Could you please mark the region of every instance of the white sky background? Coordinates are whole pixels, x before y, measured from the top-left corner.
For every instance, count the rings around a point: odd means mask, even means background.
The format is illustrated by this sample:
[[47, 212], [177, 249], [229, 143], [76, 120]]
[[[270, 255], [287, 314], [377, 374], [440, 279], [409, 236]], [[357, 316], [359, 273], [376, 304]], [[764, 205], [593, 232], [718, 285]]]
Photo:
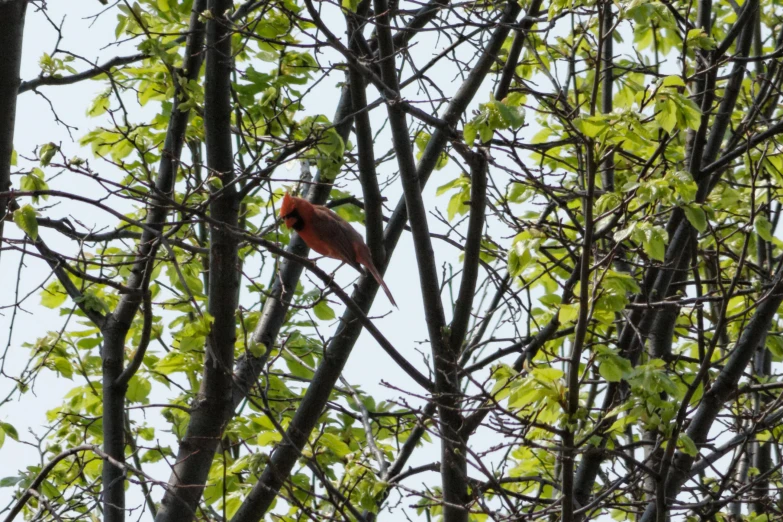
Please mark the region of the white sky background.
[[[35, 147], [50, 141], [61, 144], [67, 157], [90, 158], [92, 168], [103, 174], [110, 172], [109, 165], [92, 157], [89, 148], [80, 148], [77, 139], [102, 123], [101, 118], [91, 119], [84, 114], [96, 94], [105, 88], [102, 82], [86, 81], [70, 86], [43, 87], [40, 91], [51, 100], [61, 120], [78, 128], [71, 139], [64, 127], [56, 123], [46, 100], [32, 92], [21, 94], [18, 103], [15, 146], [20, 156], [19, 169], [31, 168], [21, 157], [31, 157]], [[424, 369], [421, 352], [429, 354], [428, 344], [417, 344], [428, 339], [413, 250], [409, 234], [405, 232], [395, 252], [385, 278], [400, 307], [394, 310], [380, 291], [372, 313], [386, 315], [375, 322], [394, 345], [420, 369]], [[61, 47], [95, 62], [135, 52], [134, 45], [100, 49], [114, 40], [115, 10], [94, 20], [87, 18], [105, 9], [96, 1], [69, 2], [49, 0], [49, 16], [58, 24], [66, 14]], [[381, 381], [392, 383], [400, 389], [420, 393], [418, 386], [390, 360], [369, 334], [362, 333], [343, 374], [348, 381], [374, 396], [376, 401], [398, 399], [403, 393], [381, 385]], [[33, 342], [50, 330], [59, 330], [64, 322], [58, 311], [41, 307], [37, 294], [28, 299], [16, 317], [12, 340], [8, 338], [12, 308], [0, 308], [0, 350], [10, 347], [4, 370], [11, 375], [18, 374], [28, 361], [30, 353], [21, 343]], [[47, 425], [45, 411], [61, 404], [63, 396], [72, 386], [84, 383], [78, 376], [72, 381], [57, 377], [54, 372], [44, 371], [31, 394], [0, 407], [0, 420], [12, 423], [25, 441], [34, 442], [29, 429], [42, 436]], [[49, 23], [31, 4], [26, 19], [22, 79], [30, 80], [39, 74], [38, 60], [42, 54], [53, 50], [57, 35]], [[345, 81], [342, 72], [333, 72], [305, 101], [305, 114], [324, 114], [331, 120], [339, 97], [337, 82]], [[16, 470], [39, 462], [38, 450], [7, 438], [0, 452], [0, 461], [4, 463], [0, 478], [16, 474]], [[52, 197], [48, 203], [58, 205], [46, 214], [49, 218], [75, 216], [86, 225], [116, 226], [116, 218]], [[28, 255], [20, 284], [21, 297], [33, 291], [51, 274], [48, 265]], [[452, 160], [446, 169], [434, 172], [425, 190], [425, 201], [429, 209], [437, 204], [444, 209], [449, 196], [434, 199], [435, 188], [455, 177], [458, 171]], [[0, 306], [10, 305], [19, 256], [12, 252], [3, 252], [0, 261], [4, 299]], [[418, 36], [412, 51], [420, 66], [450, 42], [436, 40], [432, 33]], [[430, 71], [447, 96], [455, 91], [461, 80], [454, 77], [454, 67], [448, 64]], [[88, 194], [96, 187], [86, 180], [67, 174], [51, 183], [53, 189], [59, 187]], [[438, 444], [418, 449], [408, 463], [415, 466], [439, 460]], [[439, 264], [458, 261], [458, 251], [437, 240], [434, 244]], [[41, 234], [54, 250], [74, 247], [56, 232], [41, 228]], [[343, 19], [333, 5], [327, 22], [336, 35], [343, 37]], [[391, 140], [387, 127], [376, 141], [376, 158], [390, 149]], [[168, 468], [164, 462], [144, 469], [159, 480], [168, 480]], [[474, 99], [473, 107], [488, 100], [494, 78], [490, 77]], [[383, 193], [388, 199], [387, 207], [393, 208], [402, 191], [398, 182]], [[471, 439], [472, 449], [488, 447], [494, 440], [480, 432]], [[356, 276], [350, 267], [342, 267], [338, 274], [338, 283], [349, 284]], [[137, 107], [131, 110], [136, 122], [143, 121], [154, 107]], [[422, 481], [438, 483], [433, 473], [409, 479], [408, 486], [415, 487]], [[0, 377], [0, 401], [13, 389], [13, 382]], [[154, 385], [151, 402], [165, 402], [165, 387]], [[281, 168], [273, 178], [291, 179], [299, 175], [297, 165], [291, 172]], [[342, 61], [327, 51], [317, 57], [323, 65]], [[396, 162], [385, 163], [380, 173], [382, 179], [396, 171]], [[373, 111], [373, 130], [379, 130], [385, 110]], [[9, 502], [12, 488], [0, 489], [0, 509]], [[320, 260], [318, 265], [329, 271], [337, 267], [337, 261]], [[334, 332], [335, 324], [322, 324], [320, 333], [328, 337]], [[19, 237], [14, 224], [9, 222], [5, 229], [8, 236]], [[413, 87], [407, 90], [408, 99], [421, 99], [422, 95]], [[530, 116], [525, 136], [532, 136], [537, 129]], [[128, 499], [128, 506], [141, 503], [137, 490]], [[429, 225], [434, 232], [445, 232], [433, 218]], [[494, 236], [508, 237], [511, 231], [494, 229]], [[146, 417], [152, 421], [160, 412], [152, 409]], [[345, 306], [338, 303], [333, 305], [339, 317]], [[78, 61], [73, 64], [80, 71], [90, 66]], [[370, 88], [367, 101], [374, 100], [378, 93]], [[132, 418], [142, 420], [144, 415], [137, 409]], [[631, 52], [615, 45], [615, 54]], [[415, 500], [405, 499], [400, 506], [410, 505]], [[166, 434], [158, 432], [161, 442], [166, 442]], [[245, 293], [243, 303], [251, 306]], [[544, 80], [541, 89], [550, 88]], [[126, 102], [132, 99], [128, 93], [124, 98]], [[49, 168], [47, 177], [55, 173]]]
[[[77, 145], [79, 138], [105, 121], [100, 118], [87, 118], [86, 111], [94, 97], [106, 88], [103, 82], [85, 81], [74, 85], [43, 87], [39, 90], [49, 98], [61, 120], [74, 127], [72, 140], [65, 128], [57, 124], [46, 100], [32, 92], [23, 93], [18, 100], [15, 147], [20, 157], [18, 170], [29, 169], [36, 164], [24, 161], [23, 157], [33, 157], [34, 148], [50, 141], [61, 145], [66, 156], [88, 158], [93, 169], [102, 174], [110, 173], [113, 167], [92, 156], [90, 150]], [[391, 313], [376, 321], [381, 330], [403, 354], [423, 370], [421, 351], [429, 355], [429, 346], [417, 344], [428, 339], [410, 235], [405, 233], [397, 248], [385, 278], [400, 307], [394, 310], [380, 291], [372, 313], [379, 314]], [[35, 292], [17, 313], [12, 338], [8, 339], [12, 308], [0, 308], [0, 349], [10, 346], [4, 370], [11, 375], [17, 375], [29, 361], [30, 351], [21, 344], [32, 343], [47, 332], [61, 330], [64, 320], [57, 311], [43, 307], [35, 289], [51, 274], [48, 265], [28, 255], [19, 285], [20, 296]], [[105, 9], [96, 1], [68, 2], [48, 1], [48, 15], [58, 24], [66, 17], [60, 47], [94, 62], [101, 63], [110, 58], [135, 52], [134, 45], [103, 47], [114, 42], [115, 10], [94, 19], [90, 17]], [[389, 359], [369, 334], [363, 333], [355, 347], [343, 375], [350, 382], [375, 396], [376, 400], [395, 399], [404, 394], [381, 385], [382, 380], [402, 389], [420, 393], [417, 385]], [[0, 420], [12, 423], [26, 442], [36, 443], [30, 432], [42, 435], [47, 424], [46, 411], [61, 404], [65, 393], [75, 385], [85, 384], [76, 374], [72, 382], [44, 369], [31, 393], [0, 407]], [[52, 53], [56, 40], [56, 33], [46, 18], [31, 5], [26, 18], [22, 73], [23, 81], [39, 75], [38, 61], [43, 53]], [[342, 72], [333, 72], [305, 101], [304, 115], [321, 113], [332, 119], [339, 96], [338, 82], [345, 81]], [[87, 226], [114, 228], [116, 219], [89, 208], [51, 197], [47, 204], [57, 206], [44, 214], [49, 218], [74, 217]], [[16, 475], [16, 470], [40, 463], [38, 449], [7, 439], [0, 453], [3, 469], [0, 477]], [[19, 254], [5, 251], [0, 258], [5, 299], [0, 306], [9, 306], [19, 260]], [[69, 173], [49, 183], [52, 189], [60, 188], [95, 196], [95, 184]], [[419, 37], [413, 51], [419, 63], [425, 63], [448, 42]], [[434, 205], [434, 188], [454, 178], [458, 171], [452, 161], [449, 167], [432, 175], [426, 191], [428, 208]], [[439, 460], [439, 449], [436, 445], [417, 450], [409, 464], [414, 466]], [[42, 228], [39, 232], [54, 250], [61, 248], [73, 252], [73, 245], [56, 232]], [[461, 81], [450, 67], [447, 75], [438, 75], [437, 68], [431, 72], [446, 93], [454, 92]], [[456, 262], [458, 253], [453, 247], [435, 242], [439, 266], [445, 261]], [[343, 35], [343, 18], [331, 5], [330, 27], [339, 36]], [[164, 462], [154, 466], [145, 466], [145, 471], [162, 480], [168, 479], [168, 467]], [[398, 182], [383, 193], [388, 199], [388, 208], [393, 209], [402, 192]], [[377, 141], [376, 155], [380, 156], [390, 148], [391, 140], [387, 127]], [[143, 121], [156, 101], [144, 108], [130, 108], [135, 122]], [[338, 282], [349, 284], [356, 275], [348, 266], [338, 272]], [[0, 377], [0, 397], [4, 398], [15, 387], [12, 381]], [[489, 80], [476, 96], [474, 105], [488, 100], [491, 87]], [[299, 175], [299, 167], [289, 171], [280, 168], [274, 178], [292, 179]], [[0, 510], [10, 499], [13, 488], [0, 488]], [[339, 61], [333, 53], [325, 52], [317, 57], [322, 64]], [[396, 171], [396, 162], [385, 163], [380, 179]], [[319, 266], [330, 271], [337, 267], [337, 261], [319, 260]], [[8, 223], [5, 230], [9, 237], [19, 237], [15, 224]], [[334, 332], [334, 324], [323, 324], [320, 333], [328, 337]], [[154, 397], [156, 391], [165, 393], [165, 388], [154, 384], [151, 402], [165, 402]], [[129, 495], [128, 507], [141, 502], [138, 493]], [[90, 66], [78, 60], [71, 64], [81, 71]], [[345, 306], [338, 303], [333, 305], [339, 317]], [[381, 127], [381, 119], [373, 120], [374, 133]], [[152, 421], [159, 412], [151, 409], [146, 417]], [[447, 203], [448, 196], [443, 196], [436, 201], [441, 207]], [[413, 87], [408, 89], [409, 97], [420, 98]], [[372, 88], [367, 94], [371, 102], [378, 94]], [[426, 477], [409, 479], [410, 487]], [[132, 417], [141, 421], [144, 415], [137, 411]], [[157, 436], [164, 443], [166, 435], [158, 430]], [[431, 220], [432, 231], [443, 231]], [[47, 179], [56, 172], [52, 169], [46, 169]], [[132, 100], [131, 94], [125, 94], [125, 103]], [[381, 115], [386, 111], [378, 110], [372, 114]], [[12, 179], [18, 189], [18, 176]]]

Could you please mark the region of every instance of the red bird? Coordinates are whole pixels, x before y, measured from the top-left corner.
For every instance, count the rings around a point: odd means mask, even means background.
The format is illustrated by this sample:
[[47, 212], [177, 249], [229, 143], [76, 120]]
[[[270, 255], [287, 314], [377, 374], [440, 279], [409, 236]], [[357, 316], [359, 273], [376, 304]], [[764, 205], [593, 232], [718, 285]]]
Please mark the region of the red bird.
[[314, 205], [303, 199], [291, 196], [287, 192], [284, 197], [280, 212], [280, 216], [284, 221], [287, 227], [296, 231], [309, 248], [322, 255], [345, 262], [362, 273], [360, 265], [364, 265], [368, 271], [383, 289], [392, 304], [397, 307], [391, 293], [373, 263], [370, 251], [360, 234], [347, 222], [338, 215], [326, 207]]

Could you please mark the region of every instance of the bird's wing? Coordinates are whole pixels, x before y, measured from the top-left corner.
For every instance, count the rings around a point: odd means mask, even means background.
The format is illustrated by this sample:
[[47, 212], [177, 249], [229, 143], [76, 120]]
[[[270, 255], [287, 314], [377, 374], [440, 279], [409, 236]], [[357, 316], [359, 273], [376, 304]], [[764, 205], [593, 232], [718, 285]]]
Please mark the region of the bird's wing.
[[351, 225], [329, 209], [322, 207], [315, 207], [315, 218], [311, 222], [314, 233], [318, 236], [320, 240], [329, 245], [331, 251], [330, 256], [344, 261], [355, 268], [361, 271], [360, 267], [357, 261], [356, 248], [356, 244], [363, 245], [363, 238]]

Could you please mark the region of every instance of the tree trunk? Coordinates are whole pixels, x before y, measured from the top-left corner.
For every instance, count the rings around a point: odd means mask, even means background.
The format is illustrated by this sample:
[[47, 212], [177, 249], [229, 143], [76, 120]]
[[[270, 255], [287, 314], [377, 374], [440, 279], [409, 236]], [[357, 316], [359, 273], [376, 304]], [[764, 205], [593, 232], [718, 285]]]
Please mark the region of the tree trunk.
[[[21, 82], [20, 75], [22, 52], [24, 22], [27, 0], [0, 0], [0, 64], [0, 193], [9, 191], [11, 186], [10, 176], [11, 162], [14, 146], [14, 133], [17, 95], [19, 86]], [[8, 200], [0, 198], [0, 243], [3, 238], [4, 219], [8, 206]]]

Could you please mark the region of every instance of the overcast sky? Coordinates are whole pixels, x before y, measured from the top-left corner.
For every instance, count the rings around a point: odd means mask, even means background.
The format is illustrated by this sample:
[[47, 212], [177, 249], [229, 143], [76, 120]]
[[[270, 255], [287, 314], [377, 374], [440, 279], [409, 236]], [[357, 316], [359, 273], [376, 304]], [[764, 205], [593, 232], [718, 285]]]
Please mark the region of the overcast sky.
[[[70, 131], [56, 121], [46, 99], [31, 91], [21, 95], [18, 104], [15, 146], [20, 156], [30, 158], [35, 147], [51, 141], [61, 145], [67, 156], [91, 157], [89, 149], [79, 147], [78, 139], [102, 121], [86, 117], [86, 110], [93, 98], [105, 88], [101, 82], [87, 81], [71, 86], [43, 87], [41, 91], [56, 109], [58, 119], [75, 128]], [[424, 368], [422, 354], [429, 354], [429, 346], [417, 344], [427, 339], [414, 256], [409, 236], [404, 235], [385, 278], [400, 306], [400, 310], [392, 309], [380, 292], [373, 310], [375, 314], [392, 312], [376, 322], [384, 333], [418, 368]], [[114, 41], [114, 12], [90, 19], [104, 8], [97, 1], [65, 2], [49, 1], [48, 8], [49, 17], [58, 24], [64, 20], [60, 47], [92, 61], [102, 62], [111, 57], [134, 52], [134, 46], [104, 47]], [[9, 347], [4, 370], [11, 375], [18, 374], [29, 359], [30, 351], [21, 344], [34, 341], [50, 330], [59, 330], [64, 322], [58, 311], [41, 307], [37, 294], [29, 298], [17, 313], [12, 339], [8, 339], [12, 308], [0, 309], [0, 348]], [[366, 332], [357, 343], [344, 373], [348, 381], [374, 394], [377, 400], [399, 398], [401, 393], [383, 386], [381, 381], [390, 382], [404, 390], [417, 390], [417, 386], [396, 367]], [[0, 420], [12, 423], [27, 442], [35, 442], [28, 429], [42, 436], [46, 424], [46, 411], [61, 404], [64, 393], [79, 382], [56, 377], [55, 373], [45, 371], [37, 381], [34, 394], [26, 394], [21, 403], [15, 400], [0, 407]], [[25, 81], [39, 75], [38, 62], [43, 53], [52, 51], [56, 42], [56, 32], [44, 16], [31, 5], [26, 20], [22, 77]], [[3, 476], [12, 475], [18, 469], [39, 462], [36, 449], [7, 439], [0, 453], [4, 468]], [[339, 94], [335, 83], [344, 79], [340, 73], [319, 84], [314, 96], [305, 101], [306, 113], [324, 113], [331, 119]], [[97, 224], [114, 227], [116, 220], [66, 202], [49, 200], [56, 207], [45, 214], [50, 217], [76, 217], [86, 225]], [[19, 296], [29, 295], [51, 275], [46, 264], [28, 256], [19, 286]], [[3, 251], [0, 263], [4, 285], [13, 283], [20, 255]], [[450, 167], [433, 175], [426, 192], [428, 202], [434, 203], [434, 189], [454, 177], [457, 171]], [[52, 188], [58, 185], [73, 190], [91, 190], [89, 183], [67, 174], [52, 181]], [[414, 465], [438, 460], [438, 448], [418, 452], [410, 463]], [[457, 250], [437, 243], [439, 267], [444, 261], [457, 261]], [[53, 247], [74, 248], [54, 232], [42, 229], [41, 234]], [[398, 183], [388, 189], [389, 207], [393, 208], [401, 192]], [[338, 282], [349, 283], [355, 276], [350, 267], [343, 267], [338, 274]], [[390, 140], [386, 129], [379, 137], [376, 153], [386, 152]], [[12, 381], [0, 377], [0, 397], [5, 397], [14, 386]], [[425, 40], [417, 47], [428, 59], [436, 45]], [[491, 87], [487, 84], [476, 97], [476, 103], [487, 101]], [[110, 166], [91, 158], [93, 168], [103, 173], [109, 172]], [[6, 505], [12, 489], [0, 489], [0, 506]], [[2, 306], [11, 305], [14, 296], [4, 287]], [[139, 122], [150, 110], [136, 107], [132, 112]], [[337, 268], [337, 262], [322, 260], [318, 264], [329, 271]], [[451, 72], [442, 86], [448, 94], [458, 83], [452, 84]], [[169, 477], [165, 468], [149, 470], [161, 480]], [[8, 224], [5, 233], [18, 238], [14, 224]], [[299, 174], [297, 165], [292, 170], [279, 177], [292, 178]], [[330, 337], [335, 325], [327, 325], [321, 333]], [[20, 159], [19, 170], [28, 169], [33, 165]], [[78, 61], [73, 65], [80, 71], [88, 66]], [[438, 202], [445, 205], [448, 199], [445, 195]], [[344, 307], [338, 303], [338, 317]], [[47, 169], [47, 177], [57, 173]], [[380, 128], [380, 121], [375, 121], [375, 129]], [[328, 54], [319, 58], [328, 62]], [[14, 181], [18, 189], [18, 176]]]

